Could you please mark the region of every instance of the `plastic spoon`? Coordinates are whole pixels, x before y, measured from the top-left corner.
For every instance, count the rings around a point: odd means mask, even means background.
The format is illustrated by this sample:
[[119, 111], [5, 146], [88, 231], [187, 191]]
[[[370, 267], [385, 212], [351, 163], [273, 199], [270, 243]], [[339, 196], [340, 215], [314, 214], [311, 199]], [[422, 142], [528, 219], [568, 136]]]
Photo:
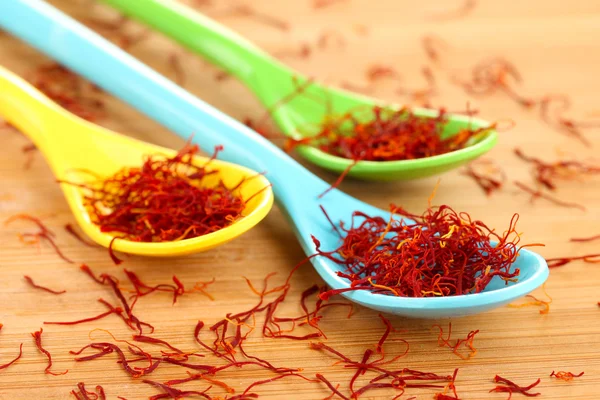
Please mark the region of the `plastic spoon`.
[[[360, 210], [369, 215], [390, 216], [387, 212], [360, 201], [337, 190], [331, 191], [318, 202], [317, 196], [330, 186], [315, 176], [270, 142], [255, 132], [200, 100], [100, 36], [46, 3], [38, 0], [8, 0], [0, 3], [0, 27], [21, 38], [61, 63], [89, 79], [183, 137], [195, 132], [195, 140], [209, 152], [218, 144], [224, 144], [223, 159], [237, 162], [259, 171], [266, 171], [266, 175], [272, 183], [276, 199], [293, 226], [297, 237], [306, 254], [314, 254], [315, 247], [310, 237], [311, 233], [321, 240], [323, 250], [338, 248], [339, 239], [319, 209], [319, 203], [325, 207], [334, 221], [350, 221], [352, 211]], [[362, 305], [381, 311], [405, 316], [435, 318], [479, 313], [508, 303], [530, 292], [542, 284], [549, 274], [545, 260], [536, 253], [523, 249], [513, 267], [521, 269], [520, 280], [505, 287], [502, 281], [494, 281], [484, 293], [440, 298], [406, 298], [374, 294], [363, 291], [345, 293], [345, 297]], [[339, 266], [321, 257], [311, 259], [315, 269], [331, 288], [348, 288], [348, 282], [336, 275]], [[290, 267], [298, 261], [290, 260]], [[27, 26], [19, 21], [28, 21]]]
[[[144, 22], [167, 35], [241, 80], [255, 93], [268, 109], [297, 89], [292, 78], [302, 83], [307, 79], [273, 58], [238, 34], [180, 2], [171, 0], [101, 0], [127, 15]], [[412, 160], [379, 162], [373, 161], [360, 161], [350, 169], [349, 175], [363, 179], [378, 180], [399, 180], [420, 178], [438, 174], [460, 166], [480, 156], [492, 148], [497, 140], [497, 132], [490, 130], [484, 132], [465, 148], [442, 155]], [[312, 83], [304, 91], [311, 96], [297, 95], [290, 101], [277, 107], [271, 114], [283, 133], [295, 139], [310, 135], [309, 126], [321, 123], [326, 115], [325, 103], [316, 102], [314, 98], [329, 99], [334, 113], [339, 114], [365, 106], [372, 108], [379, 100]], [[298, 150], [302, 156], [321, 167], [341, 173], [354, 161], [332, 155], [310, 146], [299, 146]], [[452, 115], [443, 135], [451, 136], [462, 129], [474, 129], [490, 126], [486, 121], [461, 115]], [[415, 108], [414, 113], [424, 117], [438, 116], [439, 110]]]
[[[89, 174], [80, 174], [78, 170], [90, 171], [100, 176], [109, 176], [126, 166], [140, 166], [145, 155], [155, 154], [176, 155], [176, 151], [129, 138], [84, 120], [66, 111], [18, 76], [0, 66], [0, 115], [32, 139], [48, 161], [57, 179], [72, 182], [83, 182], [82, 176], [89, 179]], [[245, 216], [231, 225], [213, 233], [190, 239], [169, 242], [147, 243], [118, 239], [113, 244], [114, 249], [128, 253], [149, 256], [176, 256], [204, 251], [230, 241], [253, 227], [267, 215], [273, 203], [272, 190], [266, 190], [249, 202], [244, 212]], [[114, 235], [100, 231], [99, 227], [92, 222], [83, 201], [83, 191], [75, 186], [63, 183], [61, 187], [77, 221], [85, 233], [98, 244], [108, 247]], [[241, 189], [242, 196], [247, 197], [269, 185], [266, 178], [247, 168], [214, 159], [210, 166], [219, 170], [219, 177], [228, 185], [233, 186], [245, 177], [252, 178]], [[199, 165], [205, 164], [209, 159], [199, 157], [194, 161]]]

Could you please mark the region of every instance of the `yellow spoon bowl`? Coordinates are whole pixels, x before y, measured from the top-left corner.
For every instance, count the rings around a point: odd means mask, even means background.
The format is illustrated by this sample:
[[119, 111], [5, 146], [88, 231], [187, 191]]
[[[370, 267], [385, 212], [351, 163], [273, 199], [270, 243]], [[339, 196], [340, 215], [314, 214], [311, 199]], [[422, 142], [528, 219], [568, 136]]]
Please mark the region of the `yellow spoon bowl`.
[[[175, 155], [176, 151], [130, 138], [101, 127], [80, 118], [63, 109], [23, 79], [0, 66], [0, 115], [30, 138], [46, 158], [58, 181], [84, 183], [90, 179], [90, 174], [81, 171], [88, 171], [100, 177], [108, 177], [125, 167], [139, 167], [143, 162], [144, 156], [158, 154], [170, 157]], [[243, 179], [248, 179], [239, 189], [239, 194], [246, 199], [257, 193], [247, 204], [242, 217], [229, 226], [212, 233], [194, 238], [169, 242], [137, 242], [119, 238], [113, 242], [113, 250], [132, 254], [163, 257], [185, 255], [205, 251], [230, 241], [258, 224], [269, 212], [273, 203], [273, 196], [269, 181], [251, 169], [230, 163], [213, 159], [207, 169], [220, 171], [206, 178], [206, 184], [210, 185], [220, 178], [227, 187], [233, 187]], [[103, 232], [92, 221], [84, 203], [84, 189], [65, 183], [60, 183], [62, 189], [76, 219], [83, 231], [96, 243], [108, 247], [115, 234]], [[194, 157], [194, 164], [202, 166], [210, 159], [203, 157]]]

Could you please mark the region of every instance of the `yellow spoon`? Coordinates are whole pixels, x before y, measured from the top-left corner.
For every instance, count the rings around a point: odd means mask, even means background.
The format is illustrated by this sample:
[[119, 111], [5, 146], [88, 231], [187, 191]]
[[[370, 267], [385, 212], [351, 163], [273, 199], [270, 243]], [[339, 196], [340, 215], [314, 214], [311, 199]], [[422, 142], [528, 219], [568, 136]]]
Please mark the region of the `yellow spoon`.
[[[175, 155], [175, 151], [129, 138], [84, 120], [66, 111], [20, 77], [0, 66], [0, 115], [30, 138], [44, 155], [58, 180], [81, 183], [91, 176], [80, 171], [90, 171], [100, 176], [110, 176], [124, 167], [141, 166], [144, 156], [152, 154]], [[174, 256], [190, 254], [207, 250], [230, 241], [258, 224], [269, 212], [273, 203], [273, 193], [270, 187], [250, 200], [244, 211], [244, 216], [231, 225], [216, 232], [194, 238], [170, 242], [147, 243], [118, 239], [113, 244], [114, 249], [122, 252], [148, 256]], [[218, 170], [213, 179], [222, 179], [225, 185], [232, 187], [244, 178], [251, 178], [240, 189], [241, 197], [247, 198], [269, 185], [268, 180], [251, 169], [223, 161], [213, 160], [208, 168]], [[92, 222], [83, 202], [83, 189], [62, 182], [61, 187], [79, 225], [92, 240], [107, 248], [115, 235], [99, 231], [99, 227]], [[197, 156], [193, 163], [203, 166], [209, 159]]]

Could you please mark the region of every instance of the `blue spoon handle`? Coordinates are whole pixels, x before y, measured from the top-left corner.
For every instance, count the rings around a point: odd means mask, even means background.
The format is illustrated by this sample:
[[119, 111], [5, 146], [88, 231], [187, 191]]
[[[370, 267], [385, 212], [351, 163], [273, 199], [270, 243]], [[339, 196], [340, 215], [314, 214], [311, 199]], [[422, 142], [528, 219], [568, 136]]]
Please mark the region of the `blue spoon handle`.
[[41, 0], [0, 0], [0, 27], [25, 41], [67, 67], [94, 82], [108, 92], [125, 101], [182, 137], [187, 139], [194, 133], [194, 139], [207, 153], [211, 153], [216, 145], [224, 145], [225, 149], [218, 158], [246, 166], [260, 172], [264, 171], [271, 182], [277, 199], [288, 209], [292, 203], [305, 205], [308, 199], [314, 200], [314, 196], [326, 189], [329, 185], [311, 173], [269, 141], [249, 128], [205, 103], [83, 25]]

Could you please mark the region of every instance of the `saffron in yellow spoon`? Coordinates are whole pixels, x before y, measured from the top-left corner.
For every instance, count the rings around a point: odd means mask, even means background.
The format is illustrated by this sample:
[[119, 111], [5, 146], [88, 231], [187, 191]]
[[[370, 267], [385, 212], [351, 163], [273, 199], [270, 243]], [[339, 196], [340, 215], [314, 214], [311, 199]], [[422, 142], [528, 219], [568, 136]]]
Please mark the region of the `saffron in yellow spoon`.
[[[30, 138], [44, 155], [58, 180], [67, 182], [84, 183], [90, 179], [90, 175], [81, 171], [88, 171], [100, 177], [109, 177], [125, 167], [138, 167], [142, 164], [144, 156], [158, 154], [170, 157], [176, 155], [175, 151], [130, 138], [101, 127], [73, 115], [56, 104], [23, 79], [0, 66], [0, 115]], [[251, 169], [227, 162], [212, 160], [207, 168], [219, 172], [209, 179], [221, 179], [227, 187], [233, 187], [243, 179], [248, 178], [239, 189], [242, 198], [247, 199], [257, 193], [246, 205], [242, 216], [231, 224], [215, 232], [188, 239], [166, 242], [139, 242], [122, 239], [114, 240], [113, 249], [127, 253], [149, 256], [174, 256], [190, 254], [207, 250], [230, 241], [253, 227], [267, 215], [273, 205], [273, 196], [270, 185], [267, 179]], [[85, 189], [66, 183], [61, 183], [64, 194], [80, 227], [96, 243], [108, 247], [115, 234], [104, 232], [91, 219], [83, 198]], [[195, 157], [194, 165], [203, 166], [208, 162], [209, 158]]]

